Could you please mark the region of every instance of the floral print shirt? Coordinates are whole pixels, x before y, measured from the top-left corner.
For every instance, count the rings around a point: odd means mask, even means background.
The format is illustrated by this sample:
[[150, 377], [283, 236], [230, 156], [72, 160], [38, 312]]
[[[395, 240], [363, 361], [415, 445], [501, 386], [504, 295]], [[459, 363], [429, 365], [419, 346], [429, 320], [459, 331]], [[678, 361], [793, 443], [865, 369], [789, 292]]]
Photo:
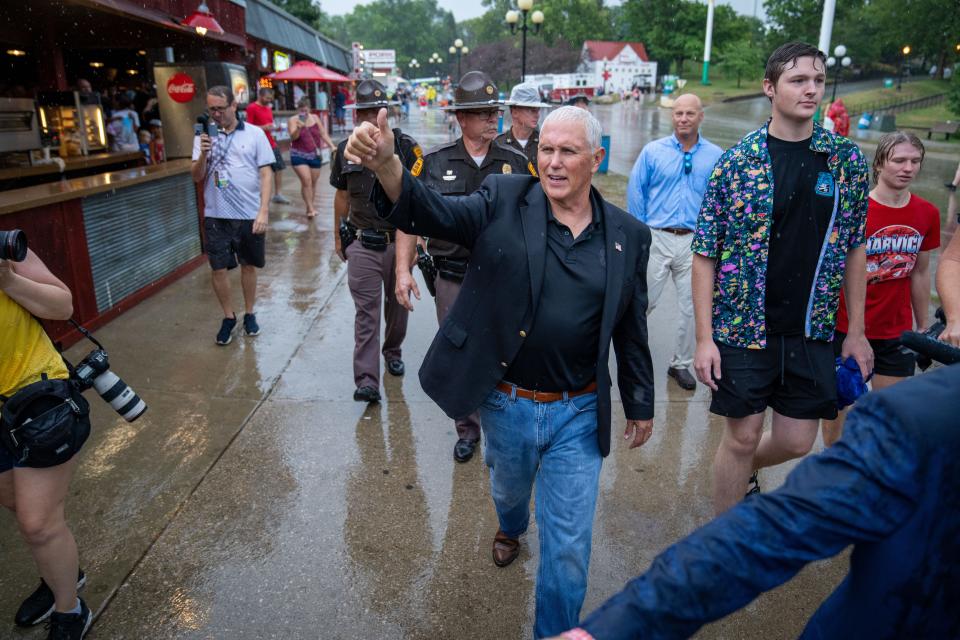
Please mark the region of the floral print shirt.
[[[696, 253], [716, 260], [712, 323], [714, 340], [736, 347], [760, 349], [766, 348], [765, 299], [769, 238], [773, 220], [774, 187], [772, 162], [767, 146], [768, 124], [749, 134], [722, 155], [714, 168], [698, 217], [692, 249]], [[868, 202], [869, 173], [860, 148], [847, 138], [831, 133], [815, 123], [810, 149], [827, 155], [828, 167], [834, 178], [834, 204], [828, 231], [823, 241], [805, 318], [805, 336], [810, 339], [829, 341], [833, 336], [847, 251], [863, 245]]]

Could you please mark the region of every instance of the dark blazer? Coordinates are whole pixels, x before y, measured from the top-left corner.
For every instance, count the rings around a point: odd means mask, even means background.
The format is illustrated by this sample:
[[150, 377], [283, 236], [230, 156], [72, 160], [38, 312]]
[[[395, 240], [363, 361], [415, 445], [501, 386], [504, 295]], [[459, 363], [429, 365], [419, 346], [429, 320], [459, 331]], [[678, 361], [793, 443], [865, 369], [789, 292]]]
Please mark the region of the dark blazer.
[[[523, 343], [521, 333], [530, 328], [538, 305], [544, 275], [546, 251], [547, 199], [537, 177], [495, 174], [486, 178], [478, 191], [466, 197], [443, 196], [404, 172], [402, 193], [393, 207], [379, 188], [374, 195], [379, 214], [407, 233], [445, 239], [471, 249], [469, 268], [456, 301], [433, 342], [420, 369], [420, 382], [427, 393], [451, 418], [463, 417], [475, 411], [503, 376]], [[651, 419], [654, 412], [654, 391], [646, 322], [647, 303], [646, 272], [651, 235], [646, 225], [594, 194], [602, 209], [606, 249], [606, 292], [602, 315], [597, 367], [598, 403], [598, 440], [603, 457], [610, 451], [611, 404], [608, 361], [611, 338], [617, 355], [619, 387], [627, 419]]]

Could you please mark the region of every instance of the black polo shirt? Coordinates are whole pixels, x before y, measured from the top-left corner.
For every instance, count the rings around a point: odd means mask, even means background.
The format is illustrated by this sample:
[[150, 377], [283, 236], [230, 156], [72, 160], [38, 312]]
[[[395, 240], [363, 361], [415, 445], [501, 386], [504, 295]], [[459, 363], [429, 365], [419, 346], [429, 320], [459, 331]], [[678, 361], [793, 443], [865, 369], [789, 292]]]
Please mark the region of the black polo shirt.
[[598, 355], [602, 313], [606, 284], [606, 262], [603, 220], [598, 204], [591, 194], [593, 221], [575, 239], [570, 229], [556, 220], [548, 203], [547, 206], [547, 244], [543, 284], [535, 318], [522, 346], [503, 379], [524, 388], [545, 391], [573, 391], [581, 389], [595, 380]]

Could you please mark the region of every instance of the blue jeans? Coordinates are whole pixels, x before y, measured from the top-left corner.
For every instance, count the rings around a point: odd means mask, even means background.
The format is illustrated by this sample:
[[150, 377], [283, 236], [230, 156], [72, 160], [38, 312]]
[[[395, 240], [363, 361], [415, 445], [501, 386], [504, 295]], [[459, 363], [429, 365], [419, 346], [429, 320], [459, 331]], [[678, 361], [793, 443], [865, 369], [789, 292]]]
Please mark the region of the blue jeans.
[[537, 574], [534, 637], [539, 638], [553, 636], [577, 626], [586, 591], [593, 522], [602, 459], [597, 442], [597, 399], [594, 393], [547, 403], [518, 398], [515, 392], [508, 394], [495, 389], [480, 406], [479, 413], [485, 444], [485, 459], [490, 471], [491, 490], [501, 529], [507, 536], [515, 538], [525, 532], [529, 522], [531, 493], [536, 480], [536, 512], [541, 556]]

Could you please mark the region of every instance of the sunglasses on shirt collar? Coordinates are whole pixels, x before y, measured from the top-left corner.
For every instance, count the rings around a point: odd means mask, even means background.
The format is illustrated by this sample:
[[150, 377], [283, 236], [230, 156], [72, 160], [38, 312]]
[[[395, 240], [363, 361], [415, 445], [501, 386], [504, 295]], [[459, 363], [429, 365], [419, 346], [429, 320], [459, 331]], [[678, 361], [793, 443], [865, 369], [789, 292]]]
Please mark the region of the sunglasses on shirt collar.
[[688, 151], [684, 152], [683, 161], [683, 170], [685, 175], [689, 175], [692, 171], [692, 153]]

